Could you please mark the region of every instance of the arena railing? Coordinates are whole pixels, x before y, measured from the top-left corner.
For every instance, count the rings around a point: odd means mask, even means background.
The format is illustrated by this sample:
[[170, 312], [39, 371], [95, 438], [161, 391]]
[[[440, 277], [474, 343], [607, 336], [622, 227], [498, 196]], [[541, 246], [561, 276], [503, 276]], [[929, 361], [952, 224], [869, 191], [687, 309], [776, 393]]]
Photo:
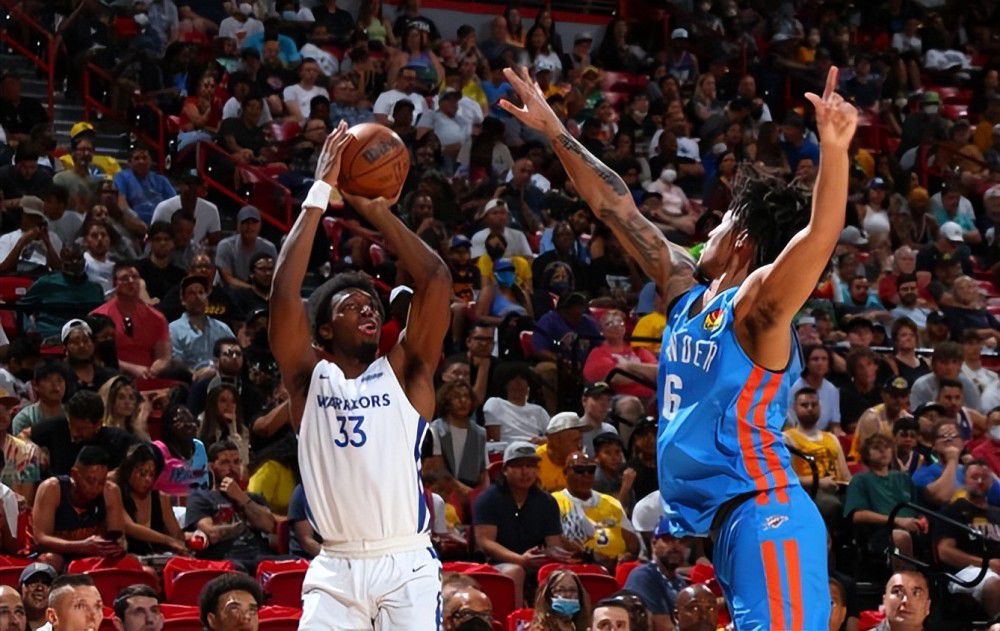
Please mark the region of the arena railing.
[[[266, 171], [260, 167], [238, 160], [218, 144], [202, 140], [196, 144], [196, 169], [204, 184], [226, 198], [240, 205], [251, 203], [260, 210], [263, 220], [285, 233], [290, 230], [295, 218], [293, 213], [294, 199], [289, 189], [278, 182]], [[226, 176], [232, 174], [232, 183], [225, 181]]]
[[[83, 87], [84, 120], [90, 121], [92, 113], [96, 111], [99, 115], [127, 126], [139, 141], [145, 144], [155, 156], [159, 170], [165, 173], [167, 166], [167, 116], [154, 102], [152, 98], [147, 97], [137, 92], [130, 95], [131, 102], [135, 108], [143, 108], [151, 113], [155, 121], [153, 130], [143, 129], [138, 119], [138, 113], [135, 120], [129, 120], [129, 112], [121, 112], [107, 103], [104, 99], [112, 96], [118, 83], [116, 78], [109, 72], [89, 62], [84, 68]], [[102, 85], [103, 92], [100, 98], [94, 96], [93, 89]]]
[[[60, 45], [60, 38], [52, 33], [22, 8], [19, 3], [12, 0], [0, 0], [0, 7], [5, 11], [0, 26], [0, 41], [19, 55], [29, 60], [46, 76], [47, 108], [50, 126], [54, 116], [55, 69]], [[36, 38], [32, 46], [23, 42], [15, 35], [11, 25], [15, 22], [22, 27], [21, 32], [32, 35]]]

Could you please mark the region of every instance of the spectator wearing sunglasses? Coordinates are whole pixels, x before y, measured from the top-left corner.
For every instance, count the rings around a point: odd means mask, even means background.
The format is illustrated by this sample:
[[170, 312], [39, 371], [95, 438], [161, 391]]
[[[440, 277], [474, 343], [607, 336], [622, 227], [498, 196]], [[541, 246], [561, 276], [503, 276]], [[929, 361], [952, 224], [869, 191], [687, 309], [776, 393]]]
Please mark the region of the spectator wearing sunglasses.
[[621, 559], [634, 558], [638, 554], [640, 546], [639, 539], [620, 502], [615, 497], [592, 490], [598, 463], [581, 451], [574, 451], [567, 457], [564, 470], [567, 487], [552, 494], [559, 506], [563, 535], [566, 539], [575, 543], [592, 555], [597, 562], [612, 565]]
[[90, 313], [110, 317], [115, 324], [115, 341], [120, 369], [134, 378], [143, 379], [160, 375], [171, 366], [171, 345], [167, 321], [161, 313], [145, 304], [140, 296], [140, 276], [134, 264], [127, 262], [115, 263], [111, 278], [116, 295]]

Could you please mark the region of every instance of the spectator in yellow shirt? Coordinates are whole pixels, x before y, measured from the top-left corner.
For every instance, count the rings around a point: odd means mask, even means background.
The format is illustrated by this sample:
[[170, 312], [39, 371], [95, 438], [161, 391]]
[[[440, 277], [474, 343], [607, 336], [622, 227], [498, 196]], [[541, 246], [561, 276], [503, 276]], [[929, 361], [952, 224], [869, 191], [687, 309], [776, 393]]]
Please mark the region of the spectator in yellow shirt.
[[298, 471], [297, 439], [291, 435], [269, 446], [256, 455], [251, 465], [252, 473], [250, 477], [247, 490], [251, 493], [257, 493], [265, 498], [272, 513], [279, 515], [287, 515], [293, 492], [298, 482], [295, 472]]
[[593, 554], [596, 561], [612, 565], [623, 558], [634, 558], [639, 552], [639, 540], [620, 502], [612, 496], [593, 491], [594, 479], [597, 467], [596, 462], [581, 451], [575, 451], [568, 456], [565, 462], [564, 472], [567, 484], [565, 488], [553, 494], [559, 507], [564, 538], [571, 540]]
[[539, 483], [543, 491], [552, 493], [566, 488], [567, 483], [565, 472], [566, 460], [571, 453], [582, 450], [582, 432], [587, 426], [586, 422], [573, 412], [564, 412], [554, 415], [550, 420], [546, 429], [546, 444], [540, 445], [536, 448], [536, 453], [540, 457], [539, 468]]
[[[105, 177], [110, 179], [121, 170], [121, 166], [114, 157], [95, 153], [92, 158], [90, 166], [98, 171]], [[90, 139], [93, 143], [96, 139], [96, 130], [90, 122], [81, 121], [73, 125], [70, 131], [71, 144], [75, 146], [78, 140], [84, 138]], [[74, 161], [72, 153], [67, 153], [59, 158], [64, 168], [71, 171], [74, 167]]]

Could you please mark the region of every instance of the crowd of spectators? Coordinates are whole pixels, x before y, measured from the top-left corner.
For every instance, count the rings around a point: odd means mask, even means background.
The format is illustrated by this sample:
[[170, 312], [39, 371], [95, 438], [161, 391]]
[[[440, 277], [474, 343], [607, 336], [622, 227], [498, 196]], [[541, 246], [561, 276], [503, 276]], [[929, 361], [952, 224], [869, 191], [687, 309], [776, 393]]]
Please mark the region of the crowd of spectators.
[[[908, 629], [931, 617], [1000, 616], [1000, 560], [983, 556], [964, 531], [935, 524], [934, 510], [974, 529], [1000, 554], [1000, 237], [1000, 8], [985, 0], [890, 0], [869, 3], [731, 0], [638, 4], [599, 27], [557, 24], [550, 9], [499, 7], [484, 29], [440, 25], [414, 0], [393, 7], [371, 0], [349, 7], [335, 0], [64, 2], [23, 3], [63, 44], [56, 73], [70, 101], [81, 99], [83, 69], [91, 63], [114, 74], [107, 104], [145, 122], [149, 101], [176, 119], [171, 171], [159, 172], [157, 149], [135, 143], [122, 163], [96, 150], [102, 123], [77, 122], [62, 147], [41, 102], [25, 95], [18, 72], [0, 70], [0, 291], [20, 311], [1, 313], [0, 426], [3, 553], [37, 555], [15, 590], [0, 587], [0, 622], [16, 597], [32, 630], [64, 602], [34, 588], [92, 595], [84, 578], [60, 575], [72, 559], [123, 554], [228, 559], [247, 572], [284, 549], [276, 535], [287, 522], [290, 554], [308, 559], [319, 551], [301, 486], [286, 397], [267, 339], [268, 297], [282, 234], [268, 204], [251, 196], [241, 206], [207, 188], [188, 148], [213, 141], [231, 161], [214, 163], [222, 179], [239, 177], [235, 164], [251, 165], [299, 198], [309, 190], [324, 138], [340, 122], [385, 124], [406, 142], [412, 163], [396, 212], [453, 271], [452, 327], [441, 353], [437, 415], [419, 452], [439, 550], [447, 561], [486, 561], [515, 582], [515, 606], [534, 607], [534, 629], [712, 629], [728, 620], [704, 541], [674, 538], [659, 527], [656, 462], [656, 360], [669, 306], [576, 192], [546, 140], [497, 106], [514, 95], [501, 70], [526, 65], [569, 132], [622, 176], [641, 212], [693, 258], [726, 210], [745, 168], [813, 186], [821, 153], [804, 92], [821, 90], [830, 65], [840, 67], [840, 92], [863, 112], [854, 144], [846, 225], [829, 268], [794, 324], [804, 370], [792, 379], [785, 436], [799, 480], [812, 493], [829, 530], [835, 629], [856, 629], [885, 587], [881, 628]], [[317, 233], [310, 282], [354, 267], [376, 277], [388, 307], [380, 349], [389, 349], [405, 326], [411, 290], [383, 242], [348, 210], [330, 210], [336, 229]], [[475, 628], [497, 608], [472, 577], [445, 573], [444, 628]], [[209, 629], [257, 611], [260, 589], [235, 579], [204, 594], [201, 614]], [[548, 562], [615, 567], [642, 560], [613, 597], [593, 603], [574, 572], [537, 573]], [[884, 557], [887, 546], [965, 579], [990, 566], [976, 587], [942, 587], [976, 602], [950, 608], [939, 585]], [[152, 590], [115, 600], [118, 618], [159, 615]], [[11, 516], [21, 509], [32, 514], [26, 534]]]

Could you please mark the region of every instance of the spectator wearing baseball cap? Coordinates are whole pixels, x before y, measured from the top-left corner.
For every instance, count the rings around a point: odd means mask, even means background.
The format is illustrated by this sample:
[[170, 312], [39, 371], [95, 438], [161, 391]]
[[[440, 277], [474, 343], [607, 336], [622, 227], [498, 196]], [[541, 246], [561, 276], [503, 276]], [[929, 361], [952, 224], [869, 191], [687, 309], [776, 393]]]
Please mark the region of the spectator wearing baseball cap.
[[972, 267], [968, 248], [965, 243], [964, 233], [961, 226], [953, 221], [946, 221], [940, 225], [937, 238], [930, 247], [925, 247], [918, 252], [917, 261], [917, 271], [934, 272], [938, 264], [942, 262], [949, 262], [956, 259], [961, 263], [963, 274], [972, 275]]
[[878, 433], [891, 436], [894, 423], [899, 420], [910, 416], [909, 407], [910, 384], [903, 376], [894, 376], [883, 383], [881, 389], [882, 402], [865, 410], [859, 418], [855, 430], [849, 456], [855, 462], [860, 462], [860, 446], [868, 436]]
[[523, 606], [523, 586], [526, 575], [533, 572], [547, 561], [547, 556], [556, 555], [553, 561], [569, 561], [569, 555], [559, 552], [562, 532], [558, 505], [553, 497], [539, 488], [538, 483], [540, 459], [533, 444], [522, 441], [513, 441], [504, 450], [502, 475], [476, 499], [473, 511], [475, 539], [479, 548], [500, 572], [514, 580], [515, 588], [515, 607]]
[[461, 234], [452, 237], [449, 245], [447, 259], [452, 278], [454, 296], [466, 303], [473, 301], [481, 286], [481, 273], [478, 266], [471, 256], [471, 239]]
[[260, 253], [268, 254], [273, 258], [277, 258], [277, 250], [274, 244], [268, 240], [259, 236], [262, 225], [262, 218], [259, 210], [250, 204], [241, 208], [237, 215], [237, 234], [222, 239], [216, 248], [215, 263], [223, 280], [230, 289], [237, 288], [250, 289], [250, 260]]
[[561, 412], [551, 418], [546, 429], [546, 443], [538, 446], [536, 452], [540, 458], [539, 469], [539, 482], [542, 489], [550, 493], [566, 488], [565, 466], [566, 460], [573, 451], [582, 451], [582, 432], [587, 426], [585, 421], [574, 412]]
[[[107, 178], [113, 178], [122, 168], [115, 157], [95, 153], [91, 160], [91, 165]], [[79, 121], [72, 126], [69, 133], [71, 146], [75, 146], [80, 139], [87, 139], [92, 142], [96, 141], [97, 132], [92, 123], [85, 121]], [[62, 155], [59, 159], [65, 169], [71, 171], [74, 167], [73, 152]]]
[[27, 620], [28, 628], [33, 630], [43, 626], [47, 623], [46, 616], [48, 605], [48, 597], [52, 581], [57, 577], [57, 571], [48, 564], [35, 562], [28, 565], [23, 569], [17, 584], [23, 603]]
[[610, 433], [617, 435], [617, 429], [606, 421], [611, 411], [613, 391], [607, 382], [598, 381], [585, 387], [581, 399], [583, 411], [581, 418], [586, 425], [582, 434], [583, 450], [589, 457], [595, 457], [594, 439], [601, 434]]
[[38, 276], [50, 269], [58, 269], [60, 261], [59, 253], [63, 245], [57, 235], [47, 227], [43, 200], [30, 194], [20, 197], [21, 219], [19, 229], [0, 236], [0, 274], [8, 274], [15, 273], [19, 275]]
[[170, 223], [173, 217], [178, 211], [189, 217], [193, 217], [195, 225], [191, 243], [200, 244], [207, 240], [212, 244], [217, 243], [221, 234], [221, 224], [218, 207], [200, 196], [203, 184], [202, 179], [195, 169], [183, 173], [179, 179], [178, 195], [162, 201], [154, 208], [150, 223], [161, 221]]
[[65, 349], [66, 359], [69, 369], [66, 375], [67, 391], [72, 392], [83, 389], [97, 391], [107, 381], [117, 374], [114, 370], [99, 364], [95, 360], [95, 347], [92, 330], [89, 324], [81, 319], [75, 318], [66, 322], [61, 329], [60, 340]]
[[623, 587], [639, 595], [651, 615], [654, 629], [668, 628], [667, 624], [675, 612], [678, 593], [688, 585], [688, 581], [678, 573], [678, 569], [688, 565], [692, 541], [687, 538], [677, 538], [671, 534], [665, 520], [661, 520], [653, 532], [650, 553], [651, 559], [631, 572]]
[[[957, 224], [961, 231], [961, 241], [969, 244], [976, 245], [983, 239], [975, 224], [976, 218], [971, 201], [964, 196], [960, 183], [956, 181], [947, 183], [944, 187], [930, 198], [929, 202], [932, 217], [937, 221], [942, 230], [950, 223]], [[948, 240], [958, 242], [957, 233], [950, 227], [948, 234]]]

